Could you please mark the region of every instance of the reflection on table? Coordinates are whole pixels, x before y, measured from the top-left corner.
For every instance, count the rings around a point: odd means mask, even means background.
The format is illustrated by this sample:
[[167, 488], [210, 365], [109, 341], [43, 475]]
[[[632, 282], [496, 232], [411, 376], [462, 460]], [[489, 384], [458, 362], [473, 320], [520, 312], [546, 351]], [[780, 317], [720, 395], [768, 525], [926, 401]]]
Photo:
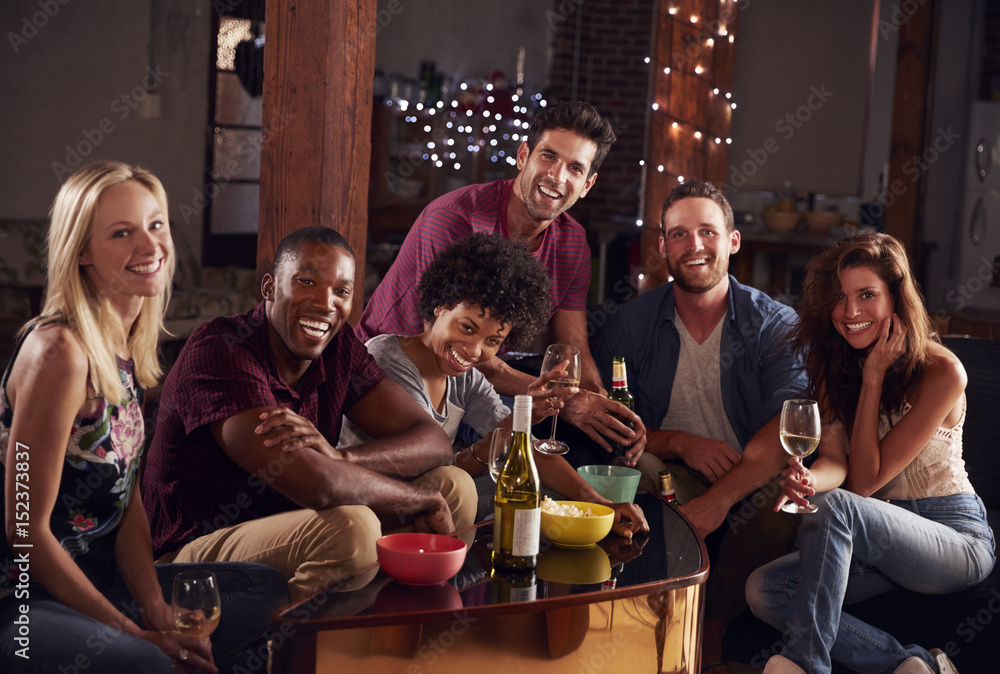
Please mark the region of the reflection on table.
[[393, 580], [375, 566], [348, 591], [324, 591], [275, 614], [274, 672], [353, 671], [390, 672], [447, 671], [488, 666], [488, 671], [568, 671], [627, 671], [699, 672], [698, 649], [703, 601], [702, 586], [709, 568], [704, 546], [678, 511], [649, 494], [638, 494], [636, 501], [643, 509], [652, 531], [631, 541], [611, 534], [594, 547], [579, 549], [558, 548], [545, 542], [535, 571], [521, 574], [493, 573], [490, 560], [492, 525], [482, 526], [461, 571], [446, 584], [434, 587], [408, 587]]

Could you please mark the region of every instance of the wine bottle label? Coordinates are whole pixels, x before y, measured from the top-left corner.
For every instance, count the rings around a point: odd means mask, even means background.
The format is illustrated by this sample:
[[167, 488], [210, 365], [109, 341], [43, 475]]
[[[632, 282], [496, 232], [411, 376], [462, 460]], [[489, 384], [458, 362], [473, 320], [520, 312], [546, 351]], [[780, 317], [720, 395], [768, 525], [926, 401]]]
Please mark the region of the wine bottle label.
[[534, 583], [527, 587], [512, 587], [510, 593], [510, 602], [533, 601], [536, 599], [537, 591], [537, 587]]
[[533, 556], [538, 554], [540, 545], [540, 508], [520, 509], [514, 511], [514, 520], [512, 550], [513, 556]]

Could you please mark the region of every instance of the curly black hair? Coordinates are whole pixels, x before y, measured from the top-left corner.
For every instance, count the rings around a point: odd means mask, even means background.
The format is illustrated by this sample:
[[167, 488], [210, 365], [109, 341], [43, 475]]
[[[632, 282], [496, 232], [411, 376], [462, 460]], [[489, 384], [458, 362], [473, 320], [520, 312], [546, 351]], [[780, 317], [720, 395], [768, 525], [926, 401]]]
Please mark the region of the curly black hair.
[[420, 315], [430, 324], [435, 321], [434, 310], [439, 307], [452, 308], [462, 302], [478, 305], [495, 319], [511, 327], [505, 343], [514, 348], [524, 348], [550, 317], [550, 282], [546, 269], [529, 251], [526, 243], [511, 241], [498, 236], [478, 233], [453, 243], [433, 260], [422, 276], [418, 285]]

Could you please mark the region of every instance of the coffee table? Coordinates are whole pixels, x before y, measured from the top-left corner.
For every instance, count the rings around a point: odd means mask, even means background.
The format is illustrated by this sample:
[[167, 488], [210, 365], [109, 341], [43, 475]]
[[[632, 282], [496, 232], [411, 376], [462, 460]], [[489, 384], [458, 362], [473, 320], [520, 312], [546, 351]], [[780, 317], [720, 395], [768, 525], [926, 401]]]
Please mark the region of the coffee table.
[[676, 508], [651, 495], [640, 493], [636, 499], [650, 524], [650, 533], [631, 541], [611, 534], [597, 546], [584, 549], [557, 548], [544, 541], [535, 572], [517, 575], [492, 573], [490, 558], [492, 523], [481, 527], [461, 571], [446, 584], [429, 588], [414, 588], [399, 584], [375, 566], [336, 588], [330, 588], [278, 611], [273, 618], [273, 672], [365, 671], [414, 673], [459, 671], [582, 671], [700, 672], [699, 645], [704, 600], [702, 587], [710, 569], [704, 544]]

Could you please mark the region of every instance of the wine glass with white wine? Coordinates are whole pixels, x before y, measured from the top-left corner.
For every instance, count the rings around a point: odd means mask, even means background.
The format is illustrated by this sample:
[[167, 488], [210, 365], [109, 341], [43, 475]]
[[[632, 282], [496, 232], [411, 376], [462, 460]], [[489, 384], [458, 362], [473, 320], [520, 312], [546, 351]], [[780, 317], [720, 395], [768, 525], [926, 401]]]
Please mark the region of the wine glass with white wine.
[[[780, 419], [780, 441], [786, 452], [793, 457], [793, 462], [802, 470], [801, 459], [811, 454], [819, 446], [821, 431], [820, 418], [817, 401], [805, 399], [785, 400]], [[803, 507], [788, 500], [781, 506], [781, 510], [795, 514], [816, 513], [817, 507], [813, 503]]]
[[510, 428], [497, 427], [493, 432], [491, 436], [489, 455], [489, 472], [494, 482], [497, 481], [507, 459], [511, 444], [512, 436], [512, 432]]
[[172, 608], [174, 623], [177, 630], [185, 634], [199, 638], [207, 638], [218, 626], [221, 615], [221, 602], [216, 575], [209, 571], [185, 571], [177, 574], [174, 578], [172, 600]]
[[[556, 380], [547, 381], [546, 389], [575, 387], [579, 386], [581, 375], [580, 350], [574, 346], [562, 344], [553, 344], [548, 347], [544, 356], [541, 370], [542, 374], [558, 369], [567, 371], [567, 375]], [[555, 438], [558, 413], [552, 417], [551, 433], [549, 439], [535, 439], [533, 446], [536, 451], [547, 454], [564, 454], [569, 450], [569, 446]]]

